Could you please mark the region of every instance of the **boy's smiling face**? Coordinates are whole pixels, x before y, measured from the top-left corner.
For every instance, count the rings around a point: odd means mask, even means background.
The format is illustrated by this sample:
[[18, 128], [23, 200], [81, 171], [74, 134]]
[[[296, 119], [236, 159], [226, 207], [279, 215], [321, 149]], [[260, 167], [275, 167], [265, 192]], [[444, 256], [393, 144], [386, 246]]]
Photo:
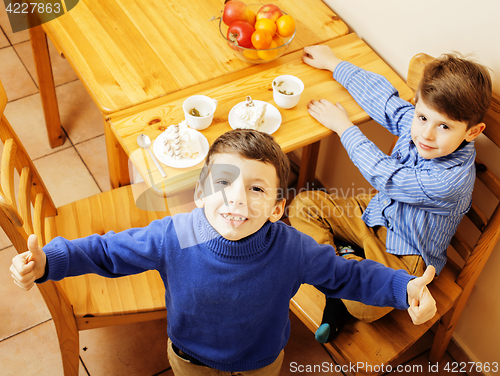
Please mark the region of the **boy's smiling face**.
[[197, 207], [205, 207], [205, 215], [210, 224], [226, 239], [234, 241], [239, 240], [256, 232], [269, 220], [275, 222], [280, 219], [284, 211], [285, 199], [277, 201], [278, 193], [278, 177], [274, 166], [256, 160], [246, 159], [235, 153], [216, 154], [211, 163], [209, 174], [204, 181], [202, 186], [198, 183], [195, 195]]
[[426, 159], [430, 159], [442, 157], [451, 154], [461, 145], [464, 140], [469, 142], [475, 139], [485, 128], [485, 123], [480, 123], [467, 130], [467, 123], [450, 119], [445, 115], [426, 105], [421, 97], [417, 103], [415, 109], [415, 114], [412, 122], [411, 131], [411, 136], [420, 156]]

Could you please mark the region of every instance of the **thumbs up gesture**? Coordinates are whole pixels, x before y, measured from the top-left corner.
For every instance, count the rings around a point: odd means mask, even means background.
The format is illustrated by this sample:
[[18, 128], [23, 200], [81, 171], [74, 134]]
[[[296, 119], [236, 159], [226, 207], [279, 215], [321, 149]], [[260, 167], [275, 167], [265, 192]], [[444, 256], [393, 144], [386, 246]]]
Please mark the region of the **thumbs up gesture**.
[[18, 286], [25, 290], [29, 290], [33, 287], [35, 280], [39, 279], [45, 274], [46, 256], [41, 247], [38, 246], [38, 240], [36, 235], [30, 235], [27, 242], [28, 247], [28, 251], [25, 252], [14, 257], [10, 269], [12, 277]]
[[434, 278], [435, 274], [435, 268], [432, 266], [428, 266], [422, 277], [415, 278], [409, 282], [407, 286], [408, 302], [410, 306], [408, 312], [412, 320], [415, 325], [420, 325], [431, 319], [435, 314], [437, 310], [435, 301], [428, 289], [427, 286]]

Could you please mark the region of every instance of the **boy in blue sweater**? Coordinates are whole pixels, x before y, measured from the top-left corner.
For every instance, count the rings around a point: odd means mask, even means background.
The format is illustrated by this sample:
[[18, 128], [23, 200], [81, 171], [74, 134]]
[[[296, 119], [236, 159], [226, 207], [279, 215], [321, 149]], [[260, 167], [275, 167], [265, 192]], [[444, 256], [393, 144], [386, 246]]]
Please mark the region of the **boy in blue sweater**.
[[320, 245], [310, 237], [279, 221], [284, 211], [289, 167], [287, 158], [270, 135], [250, 130], [234, 130], [219, 137], [210, 148], [204, 169], [197, 184], [195, 199], [198, 209], [156, 221], [145, 227], [68, 241], [62, 238], [55, 238], [42, 249], [37, 246], [36, 235], [28, 239], [28, 251], [15, 257], [11, 269], [15, 283], [28, 290], [33, 284], [88, 273], [95, 273], [107, 277], [116, 277], [157, 269], [165, 284], [169, 343], [168, 353], [171, 366], [176, 376], [219, 375], [221, 371], [243, 375], [279, 375], [285, 346], [290, 335], [289, 302], [303, 283], [314, 285], [328, 296], [362, 301], [368, 304], [407, 309], [415, 324], [425, 322], [435, 314], [435, 303], [426, 286], [433, 279], [434, 269], [430, 267], [422, 278], [416, 278], [403, 271], [397, 271], [372, 261], [359, 262], [338, 257], [330, 245]]
[[[299, 193], [290, 206], [289, 218], [292, 225], [323, 244], [338, 244], [337, 253], [348, 259], [371, 259], [396, 269], [403, 269], [414, 275], [422, 275], [426, 265], [434, 266], [438, 274], [447, 262], [446, 250], [459, 223], [470, 207], [475, 175], [475, 156], [474, 139], [480, 135], [486, 126], [482, 121], [491, 101], [492, 83], [487, 69], [481, 65], [453, 54], [447, 54], [427, 64], [415, 96], [415, 105], [400, 99], [396, 90], [384, 77], [361, 69], [337, 58], [328, 46], [311, 46], [305, 48], [303, 61], [313, 67], [332, 71], [334, 79], [346, 88], [360, 106], [375, 120], [399, 138], [390, 156], [386, 155], [353, 124], [342, 106], [324, 99], [311, 101], [308, 106], [309, 114], [322, 124], [337, 133], [350, 158], [370, 184], [379, 191], [376, 195], [362, 195], [347, 197], [316, 191]], [[321, 342], [327, 342], [339, 330], [350, 314], [361, 320], [371, 322], [387, 314], [391, 309], [386, 307], [371, 307], [356, 301], [327, 299], [323, 322], [315, 337]]]

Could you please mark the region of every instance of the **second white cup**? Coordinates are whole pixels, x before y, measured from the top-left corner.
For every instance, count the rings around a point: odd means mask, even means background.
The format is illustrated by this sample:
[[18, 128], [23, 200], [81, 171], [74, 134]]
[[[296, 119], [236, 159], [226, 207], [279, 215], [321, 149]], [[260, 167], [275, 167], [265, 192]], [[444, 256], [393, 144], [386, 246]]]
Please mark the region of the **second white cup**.
[[195, 95], [187, 98], [183, 103], [183, 109], [188, 126], [194, 129], [198, 130], [202, 130], [207, 128], [212, 123], [215, 111], [218, 103], [216, 99], [207, 96], [201, 95]]
[[273, 93], [273, 98], [276, 104], [280, 107], [284, 109], [290, 109], [296, 106], [300, 99], [301, 94], [304, 89], [304, 85], [302, 81], [297, 77], [290, 75], [282, 75], [274, 79], [272, 83]]

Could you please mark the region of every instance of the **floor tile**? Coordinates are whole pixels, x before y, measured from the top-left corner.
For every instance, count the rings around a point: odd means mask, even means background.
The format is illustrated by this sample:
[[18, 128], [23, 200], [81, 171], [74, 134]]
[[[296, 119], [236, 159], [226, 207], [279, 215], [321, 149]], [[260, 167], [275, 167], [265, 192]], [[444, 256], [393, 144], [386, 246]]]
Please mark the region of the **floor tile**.
[[[67, 60], [59, 55], [59, 53], [50, 40], [48, 42], [53, 71], [55, 87], [78, 79], [77, 75], [74, 72]], [[38, 85], [38, 79], [36, 71], [30, 42], [28, 41], [13, 46], [28, 71]]]
[[27, 30], [22, 31], [14, 33], [12, 32], [12, 28], [7, 14], [4, 1], [0, 1], [0, 26], [4, 31], [11, 44], [15, 44], [23, 42], [29, 40], [29, 31]]
[[92, 175], [103, 192], [111, 189], [106, 150], [105, 138], [104, 135], [75, 145], [75, 147]]
[[74, 148], [68, 148], [36, 160], [34, 163], [57, 207], [101, 192], [99, 188], [91, 175]]
[[0, 250], [2, 250], [12, 245], [11, 241], [10, 240], [3, 230], [4, 229], [0, 228]]
[[7, 104], [5, 115], [16, 132], [31, 158], [35, 160], [46, 155], [62, 150], [71, 146], [70, 140], [66, 139], [63, 145], [53, 149], [49, 145], [41, 101], [39, 94], [35, 94]]
[[26, 70], [22, 62], [15, 51], [12, 47], [7, 47], [0, 50], [0, 60], [2, 63], [0, 66], [0, 79], [2, 82], [6, 92], [9, 101], [12, 101], [39, 92], [33, 80]]
[[2, 29], [0, 27], [0, 48], [4, 48], [5, 47], [10, 46], [10, 43]]
[[[0, 356], [1, 372], [2, 376], [16, 376], [25, 375], [48, 376], [63, 376], [62, 362], [59, 349], [55, 328], [52, 321], [49, 321], [17, 335], [0, 342]], [[88, 376], [80, 361], [79, 376]]]
[[73, 144], [76, 144], [91, 139], [104, 134], [104, 126], [103, 117], [99, 110], [79, 80], [77, 80], [60, 86], [56, 88], [56, 93], [58, 98], [60, 113], [61, 123]]
[[3, 302], [7, 302], [10, 304], [3, 304], [0, 310], [0, 340], [4, 339], [41, 323], [50, 319], [51, 315], [41, 295], [36, 286], [29, 291], [25, 291], [19, 288], [13, 281], [9, 271], [12, 259], [17, 253], [14, 247], [12, 246], [8, 248], [0, 251], [0, 294]]
[[80, 332], [80, 356], [88, 371], [91, 376], [97, 375], [102, 376], [108, 375], [113, 376], [148, 376], [157, 374], [169, 368], [166, 350], [167, 337], [166, 330], [166, 319], [88, 330]]

